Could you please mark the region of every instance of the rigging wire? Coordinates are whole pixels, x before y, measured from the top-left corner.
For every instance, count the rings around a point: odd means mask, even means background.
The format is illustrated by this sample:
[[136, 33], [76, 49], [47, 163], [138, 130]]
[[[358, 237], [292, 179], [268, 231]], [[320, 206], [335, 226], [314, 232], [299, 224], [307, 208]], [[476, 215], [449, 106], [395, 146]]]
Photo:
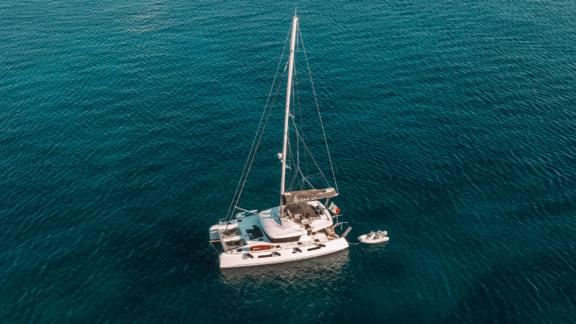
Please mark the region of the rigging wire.
[[246, 182], [259, 145], [270, 115], [271, 108], [274, 104], [280, 88], [280, 82], [278, 82], [278, 86], [271, 104], [270, 103], [270, 99], [275, 86], [282, 60], [284, 56], [290, 34], [291, 29], [289, 29], [284, 44], [283, 49], [277, 64], [275, 73], [272, 84], [269, 91], [263, 112], [262, 113], [255, 136], [251, 145], [250, 152], [245, 162], [241, 176], [239, 180], [232, 200], [230, 204], [226, 215], [226, 219], [232, 218], [235, 208], [236, 208], [241, 197], [242, 192]]
[[339, 192], [338, 186], [335, 174], [330, 152], [328, 143], [323, 122], [321, 115], [316, 92], [309, 64], [306, 50], [304, 42], [302, 36], [300, 28], [299, 27], [298, 32], [299, 38], [301, 42], [303, 51], [310, 80], [311, 86], [313, 93], [315, 105], [317, 110], [321, 128], [323, 137], [325, 144], [329, 162], [334, 182], [334, 187], [335, 185], [336, 192]]
[[[229, 216], [231, 218], [233, 215], [233, 210], [236, 209], [239, 203], [243, 190], [256, 157], [256, 154], [261, 143], [262, 138], [270, 116], [272, 109], [268, 109], [267, 114], [262, 131], [258, 135], [258, 139], [254, 151], [248, 164], [247, 171], [236, 198], [232, 212]], [[273, 100], [271, 106], [273, 106], [275, 102], [281, 87], [281, 84], [279, 83]]]
[[[232, 200], [228, 208], [226, 216], [227, 221], [234, 216], [234, 211], [238, 206], [241, 196], [249, 175], [264, 134], [273, 107], [280, 91], [281, 83], [278, 79], [278, 74], [286, 49], [290, 35], [291, 29], [289, 29], [280, 58], [279, 58], [272, 84], [270, 88], [264, 108], [253, 140], [251, 145], [250, 152], [246, 160]], [[317, 168], [322, 178], [329, 188], [330, 185], [328, 180], [305, 141], [302, 135], [302, 131], [296, 125], [296, 112], [298, 115], [298, 119], [302, 119], [301, 100], [295, 65], [293, 69], [295, 82], [294, 89], [291, 100], [295, 103], [296, 108], [294, 113], [289, 116], [292, 122], [296, 138], [296, 154], [293, 153], [294, 147], [288, 143], [289, 149], [290, 164], [294, 166], [294, 155], [296, 160], [296, 165], [291, 168], [293, 173], [292, 178], [289, 183], [289, 188], [292, 188], [297, 179], [302, 189], [307, 183], [312, 189], [314, 187], [308, 178], [313, 177], [304, 175], [300, 166], [300, 147], [302, 146], [307, 154], [303, 155], [307, 168], [308, 162], [308, 153]], [[310, 82], [321, 128], [323, 138], [336, 191], [339, 192], [332, 160], [321, 114], [317, 96], [305, 47], [300, 28], [297, 29], [298, 35], [296, 39], [298, 45], [301, 45], [303, 51]], [[281, 80], [286, 73], [286, 65], [283, 70]], [[276, 91], [273, 90], [277, 83]], [[299, 178], [299, 173], [302, 178]]]
[[322, 170], [319, 165], [307, 144], [306, 143], [304, 139], [300, 134], [300, 131], [292, 119], [292, 122], [293, 126], [296, 136], [299, 137], [303, 146], [306, 150], [310, 156], [312, 160], [316, 166], [319, 172], [322, 176], [328, 187], [330, 186], [330, 185], [327, 178]]
[[[295, 89], [294, 93], [296, 94], [294, 98], [295, 104], [295, 111], [293, 117], [299, 120], [304, 120], [302, 113], [301, 94], [297, 71], [296, 66], [296, 62], [294, 62], [294, 77]], [[305, 189], [305, 179], [306, 177], [301, 167], [300, 141], [300, 137], [296, 135], [296, 158], [296, 171], [294, 176], [298, 178], [298, 182], [301, 190]], [[306, 169], [308, 169], [307, 155], [303, 154]], [[304, 137], [302, 129], [299, 130], [301, 137]], [[314, 186], [308, 182], [307, 182], [312, 189]], [[296, 120], [292, 123], [296, 126]]]

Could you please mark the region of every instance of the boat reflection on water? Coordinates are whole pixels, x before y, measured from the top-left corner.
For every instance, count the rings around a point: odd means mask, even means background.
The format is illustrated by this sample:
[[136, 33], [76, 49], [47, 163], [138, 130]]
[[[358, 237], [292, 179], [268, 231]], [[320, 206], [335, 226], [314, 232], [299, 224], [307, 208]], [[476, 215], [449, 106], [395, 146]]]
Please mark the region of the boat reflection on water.
[[349, 251], [345, 250], [340, 252], [307, 260], [263, 266], [226, 269], [221, 269], [221, 278], [225, 284], [244, 284], [248, 282], [257, 282], [261, 283], [270, 282], [278, 283], [281, 282], [292, 285], [297, 284], [304, 284], [320, 280], [324, 283], [341, 279], [341, 273], [347, 264], [349, 257]]

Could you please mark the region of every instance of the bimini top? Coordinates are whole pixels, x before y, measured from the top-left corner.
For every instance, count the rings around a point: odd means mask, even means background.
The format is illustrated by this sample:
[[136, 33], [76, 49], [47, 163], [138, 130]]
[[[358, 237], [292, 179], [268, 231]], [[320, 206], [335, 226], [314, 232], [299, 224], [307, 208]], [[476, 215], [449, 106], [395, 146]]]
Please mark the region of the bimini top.
[[326, 188], [324, 189], [314, 189], [298, 191], [288, 192], [284, 193], [283, 198], [284, 205], [289, 204], [300, 203], [305, 202], [322, 199], [336, 197], [338, 194], [334, 188]]
[[279, 206], [271, 209], [265, 210], [259, 213], [259, 217], [261, 225], [264, 231], [271, 240], [278, 240], [298, 237], [304, 234], [305, 232], [299, 225], [295, 223], [291, 220], [287, 218], [283, 218], [282, 220], [278, 217], [279, 213]]

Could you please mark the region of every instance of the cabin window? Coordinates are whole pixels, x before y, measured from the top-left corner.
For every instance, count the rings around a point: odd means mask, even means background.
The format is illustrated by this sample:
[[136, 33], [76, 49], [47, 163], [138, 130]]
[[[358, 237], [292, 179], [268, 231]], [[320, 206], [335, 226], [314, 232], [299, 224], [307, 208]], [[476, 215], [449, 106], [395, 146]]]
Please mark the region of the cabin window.
[[273, 243], [280, 243], [295, 242], [299, 241], [300, 237], [301, 236], [295, 236], [293, 237], [284, 238], [276, 239], [270, 238], [270, 241]]

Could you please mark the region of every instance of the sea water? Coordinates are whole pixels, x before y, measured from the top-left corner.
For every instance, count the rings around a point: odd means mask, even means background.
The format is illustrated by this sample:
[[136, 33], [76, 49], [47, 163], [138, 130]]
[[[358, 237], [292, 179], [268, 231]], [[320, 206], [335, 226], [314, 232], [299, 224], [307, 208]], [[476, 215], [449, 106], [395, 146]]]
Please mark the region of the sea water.
[[[181, 0], [27, 1], [6, 0], [0, 3], [0, 314], [1, 323], [90, 322], [228, 322], [466, 322], [567, 323], [576, 321], [576, 22], [574, 1], [398, 1], [185, 1]], [[346, 252], [297, 264], [220, 272], [217, 255], [208, 244], [208, 227], [225, 216], [253, 138], [296, 5], [341, 194], [336, 201], [352, 228], [350, 239], [375, 229], [387, 229], [392, 240], [385, 246], [352, 245]], [[264, 140], [242, 198], [242, 208], [270, 208], [278, 203], [279, 171], [277, 140]], [[282, 108], [273, 111], [266, 138], [279, 139], [281, 131]]]

